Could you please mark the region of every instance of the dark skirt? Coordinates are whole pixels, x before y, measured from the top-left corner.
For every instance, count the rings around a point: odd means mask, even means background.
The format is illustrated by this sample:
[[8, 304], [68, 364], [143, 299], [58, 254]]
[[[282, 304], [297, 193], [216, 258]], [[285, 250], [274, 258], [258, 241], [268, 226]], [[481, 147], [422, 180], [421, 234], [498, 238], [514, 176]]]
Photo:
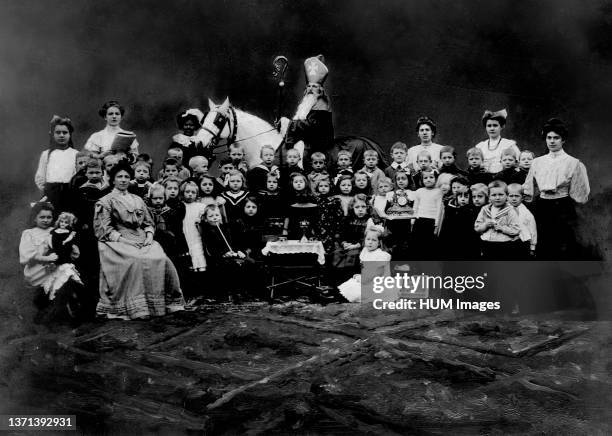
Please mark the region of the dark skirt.
[[417, 218], [414, 224], [412, 234], [413, 246], [413, 258], [420, 260], [431, 260], [436, 256], [437, 250], [437, 238], [434, 232], [435, 226], [435, 220], [430, 218]]
[[575, 232], [577, 220], [575, 205], [572, 199], [568, 197], [558, 199], [546, 199], [538, 198], [535, 213], [538, 236], [537, 255], [540, 260], [567, 260], [577, 255], [577, 244]]
[[69, 183], [46, 183], [44, 186], [44, 193], [47, 198], [47, 201], [54, 205], [56, 217], [60, 212], [67, 211], [73, 211], [74, 208], [71, 200], [72, 198], [71, 191]]

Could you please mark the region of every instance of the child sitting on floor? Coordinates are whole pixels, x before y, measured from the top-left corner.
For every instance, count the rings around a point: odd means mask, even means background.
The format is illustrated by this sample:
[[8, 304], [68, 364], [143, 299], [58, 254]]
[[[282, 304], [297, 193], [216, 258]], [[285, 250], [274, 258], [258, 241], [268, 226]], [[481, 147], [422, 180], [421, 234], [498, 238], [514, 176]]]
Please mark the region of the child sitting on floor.
[[359, 254], [359, 258], [361, 265], [361, 274], [357, 274], [351, 279], [338, 286], [341, 295], [350, 302], [358, 302], [362, 301], [362, 290], [368, 292], [370, 298], [373, 296], [373, 283], [374, 277], [390, 277], [390, 265], [391, 255], [384, 250], [382, 241], [383, 231], [380, 226], [371, 226], [366, 229], [363, 244], [363, 248]]

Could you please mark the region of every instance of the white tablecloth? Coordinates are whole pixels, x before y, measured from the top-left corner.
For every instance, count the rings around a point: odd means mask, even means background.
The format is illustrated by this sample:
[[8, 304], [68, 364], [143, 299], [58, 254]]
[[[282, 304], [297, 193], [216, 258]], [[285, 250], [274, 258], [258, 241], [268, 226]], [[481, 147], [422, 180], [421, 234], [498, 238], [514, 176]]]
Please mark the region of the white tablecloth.
[[271, 241], [267, 242], [265, 247], [261, 250], [263, 255], [268, 255], [269, 253], [278, 254], [290, 254], [309, 253], [316, 254], [319, 264], [323, 265], [325, 262], [325, 251], [321, 241], [300, 242], [299, 240], [289, 240], [287, 241]]

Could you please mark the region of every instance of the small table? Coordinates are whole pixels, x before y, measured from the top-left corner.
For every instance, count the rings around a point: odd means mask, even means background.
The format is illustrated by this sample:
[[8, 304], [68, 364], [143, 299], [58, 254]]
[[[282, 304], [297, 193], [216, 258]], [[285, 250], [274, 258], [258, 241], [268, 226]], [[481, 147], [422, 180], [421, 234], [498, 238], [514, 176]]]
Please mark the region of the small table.
[[325, 251], [321, 241], [314, 241], [302, 242], [298, 240], [289, 240], [285, 241], [271, 241], [267, 242], [265, 247], [262, 250], [262, 254], [266, 256], [271, 253], [274, 254], [316, 254], [318, 263], [321, 265], [325, 265]]

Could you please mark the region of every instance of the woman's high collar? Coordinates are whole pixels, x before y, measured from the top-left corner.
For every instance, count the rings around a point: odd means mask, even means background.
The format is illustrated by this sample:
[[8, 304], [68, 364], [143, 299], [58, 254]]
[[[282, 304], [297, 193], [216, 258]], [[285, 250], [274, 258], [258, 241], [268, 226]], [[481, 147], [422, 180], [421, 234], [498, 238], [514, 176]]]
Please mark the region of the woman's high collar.
[[116, 133], [122, 130], [120, 126], [112, 126], [106, 125], [105, 129], [104, 129], [106, 133]]

